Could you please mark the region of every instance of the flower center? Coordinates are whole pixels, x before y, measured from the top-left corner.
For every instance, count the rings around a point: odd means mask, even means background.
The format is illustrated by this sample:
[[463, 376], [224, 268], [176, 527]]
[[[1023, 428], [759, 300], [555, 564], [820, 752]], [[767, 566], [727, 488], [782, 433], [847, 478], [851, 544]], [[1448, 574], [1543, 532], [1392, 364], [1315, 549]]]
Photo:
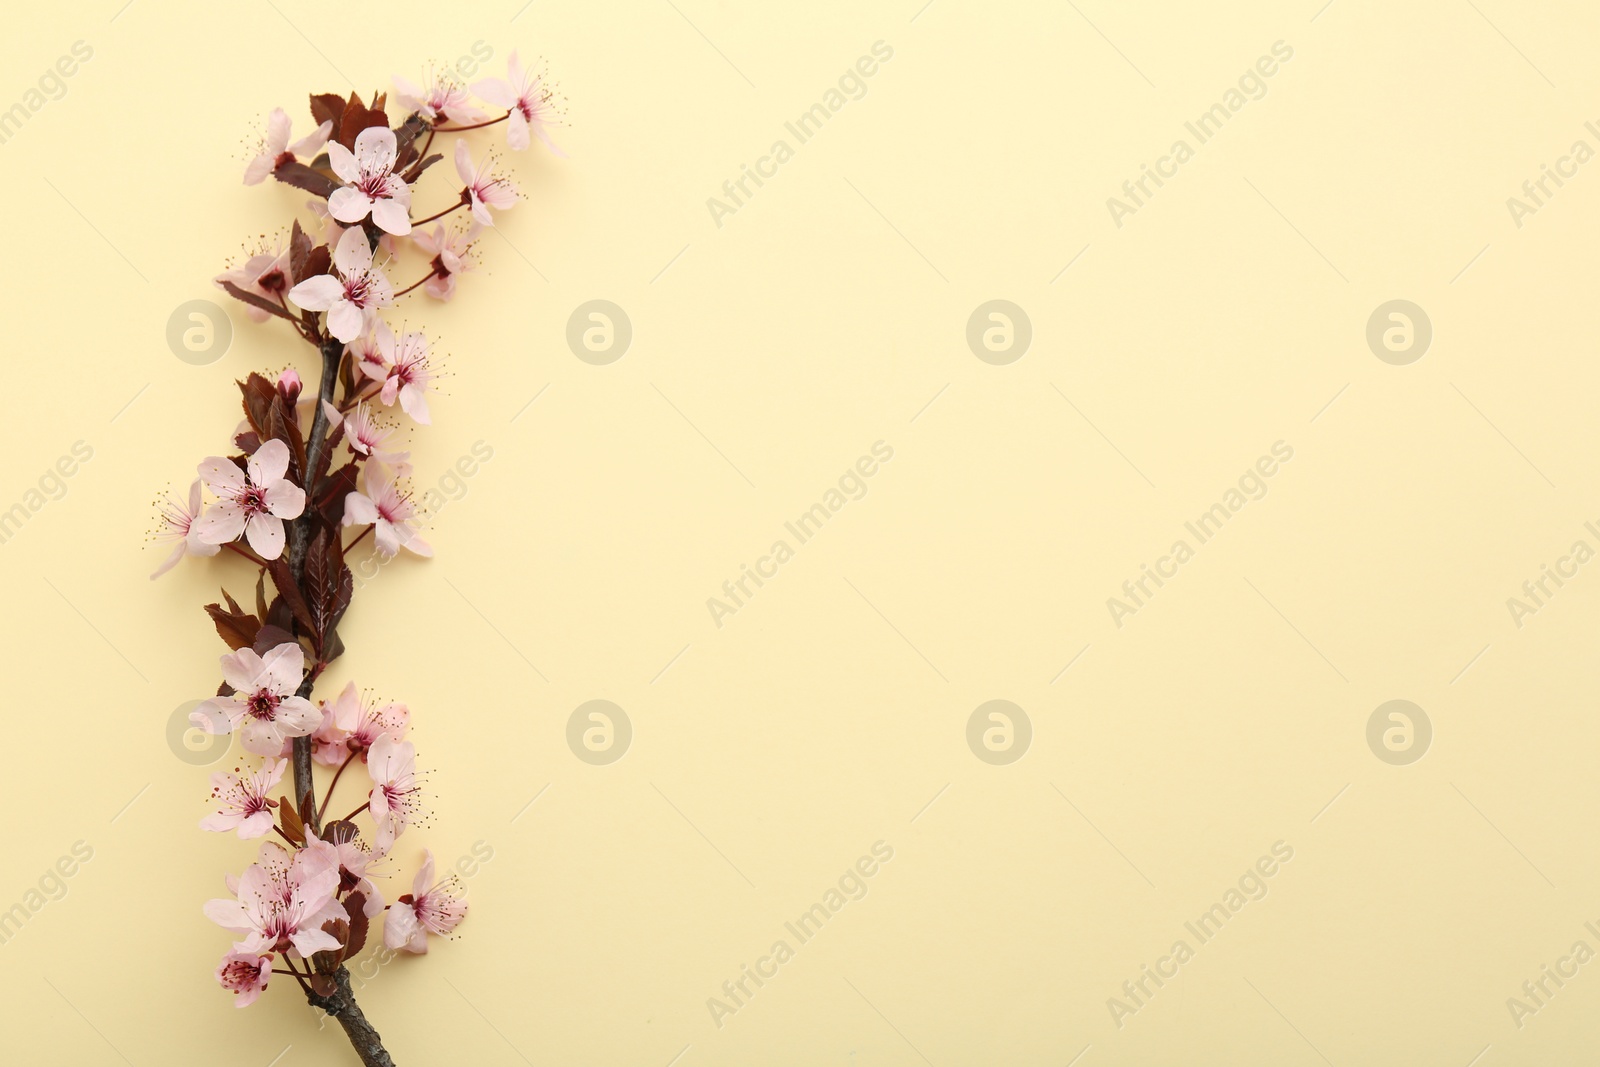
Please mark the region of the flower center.
[[267, 512], [266, 494], [264, 489], [253, 484], [247, 484], [240, 492], [236, 500], [240, 507], [250, 514]]
[[280, 697], [266, 689], [261, 689], [246, 700], [246, 712], [257, 720], [272, 720], [280, 703]]

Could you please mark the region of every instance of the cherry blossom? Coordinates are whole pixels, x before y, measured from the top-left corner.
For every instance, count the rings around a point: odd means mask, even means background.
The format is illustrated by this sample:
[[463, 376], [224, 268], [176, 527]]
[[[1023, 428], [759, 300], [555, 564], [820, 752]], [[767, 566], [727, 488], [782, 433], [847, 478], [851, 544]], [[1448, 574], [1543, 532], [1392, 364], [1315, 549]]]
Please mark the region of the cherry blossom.
[[530, 130], [558, 156], [564, 155], [553, 143], [545, 127], [551, 113], [550, 94], [544, 90], [540, 78], [524, 70], [514, 50], [508, 60], [508, 79], [484, 79], [471, 84], [472, 91], [489, 103], [508, 109], [507, 142], [511, 149], [520, 151], [530, 146]]
[[397, 100], [402, 107], [420, 114], [426, 119], [436, 123], [441, 116], [457, 124], [475, 124], [486, 118], [482, 112], [472, 105], [470, 93], [464, 85], [444, 74], [438, 74], [425, 90], [399, 75], [392, 77], [398, 91]]
[[195, 528], [196, 521], [202, 512], [201, 480], [197, 478], [191, 485], [186, 505], [169, 495], [160, 510], [160, 527], [152, 538], [159, 542], [176, 542], [170, 555], [149, 577], [153, 580], [171, 569], [186, 555], [207, 557], [216, 555], [221, 550], [220, 545], [210, 544], [200, 539]]
[[236, 995], [235, 1006], [242, 1009], [254, 1002], [267, 987], [271, 972], [272, 956], [231, 951], [223, 957], [216, 971], [216, 979], [222, 987]]
[[404, 451], [391, 451], [383, 447], [394, 431], [377, 425], [370, 408], [364, 403], [358, 403], [356, 407], [344, 420], [346, 442], [354, 453], [371, 458], [394, 470], [398, 477], [406, 477], [410, 472], [409, 452]]
[[[384, 404], [392, 406], [397, 400], [404, 411], [420, 424], [428, 424], [431, 419], [425, 396], [427, 384], [434, 378], [429, 362], [429, 346], [425, 335], [419, 332], [406, 332], [398, 340], [386, 324], [379, 324], [375, 337], [382, 363], [382, 388], [378, 397]], [[378, 379], [379, 375], [369, 362], [363, 362], [359, 368], [370, 377]]]
[[190, 715], [192, 724], [210, 733], [238, 731], [245, 750], [260, 755], [277, 758], [290, 738], [309, 735], [320, 723], [320, 715], [310, 701], [296, 694], [304, 672], [304, 654], [298, 643], [284, 642], [259, 657], [251, 648], [242, 648], [220, 658], [224, 681], [235, 691], [232, 695], [212, 698]]
[[237, 899], [218, 898], [207, 902], [203, 910], [208, 919], [241, 936], [234, 949], [244, 953], [285, 952], [292, 949], [303, 957], [340, 947], [337, 938], [322, 929], [323, 922], [347, 920], [347, 913], [335, 896], [340, 879], [338, 870], [323, 853], [304, 850], [296, 852], [286, 875], [279, 869], [260, 863], [249, 866], [240, 878]]
[[[318, 853], [339, 872], [339, 893], [343, 895], [353, 891], [360, 891], [364, 897], [363, 912], [370, 920], [385, 908], [383, 895], [368, 875], [370, 869], [382, 858], [382, 854], [367, 851], [354, 836], [353, 828], [349, 839], [329, 841], [316, 838], [307, 843], [306, 850]], [[347, 828], [347, 824], [334, 830]]]
[[247, 166], [244, 177], [244, 185], [257, 185], [282, 164], [295, 161], [299, 158], [315, 156], [327, 142], [332, 129], [332, 121], [325, 121], [313, 133], [291, 145], [288, 140], [291, 128], [291, 119], [281, 108], [275, 108], [269, 115], [262, 151]]
[[384, 923], [384, 943], [386, 948], [424, 954], [428, 951], [427, 935], [431, 933], [442, 936], [450, 934], [465, 916], [467, 907], [453, 876], [433, 885], [434, 863], [432, 852], [425, 849], [423, 863], [414, 879], [412, 893], [401, 896], [389, 909]]
[[335, 174], [347, 184], [330, 195], [328, 202], [329, 213], [335, 219], [346, 224], [359, 222], [370, 215], [374, 223], [385, 232], [403, 236], [411, 232], [409, 213], [411, 191], [405, 180], [392, 172], [397, 159], [397, 140], [393, 131], [386, 127], [369, 127], [355, 137], [353, 153], [337, 142], [328, 144], [329, 163]]
[[339, 755], [336, 760], [317, 755], [322, 762], [337, 764], [352, 754], [364, 758], [380, 736], [388, 736], [397, 741], [403, 739], [409, 722], [409, 710], [404, 704], [390, 703], [379, 706], [362, 698], [354, 682], [349, 682], [334, 701], [324, 706], [324, 728], [329, 739], [327, 756]]
[[[221, 289], [227, 282], [247, 293], [275, 303], [286, 292], [289, 266], [289, 252], [285, 242], [280, 241], [274, 249], [261, 251], [248, 257], [244, 263], [225, 272], [214, 279], [214, 284]], [[245, 313], [250, 320], [260, 324], [272, 316], [268, 311], [256, 305], [245, 302]]]
[[494, 226], [490, 209], [504, 210], [514, 206], [518, 198], [515, 188], [508, 179], [493, 175], [493, 158], [486, 157], [481, 164], [474, 166], [466, 139], [457, 139], [454, 160], [458, 174], [465, 185], [465, 194], [470, 200], [472, 217], [483, 226]]
[[392, 286], [381, 270], [374, 266], [371, 249], [363, 230], [356, 227], [344, 231], [338, 240], [332, 258], [337, 275], [325, 274], [306, 279], [289, 291], [288, 298], [298, 306], [309, 311], [327, 311], [327, 329], [338, 341], [348, 343], [361, 333], [369, 312], [392, 306], [394, 297]]
[[427, 815], [422, 801], [420, 784], [415, 772], [415, 750], [411, 742], [397, 741], [387, 734], [378, 737], [370, 749], [366, 766], [373, 785], [369, 798], [370, 811], [377, 826], [376, 846], [385, 853], [407, 826]]
[[411, 236], [418, 249], [431, 257], [432, 274], [423, 288], [428, 294], [442, 301], [448, 301], [454, 295], [457, 275], [474, 269], [476, 264], [468, 254], [481, 228], [475, 223], [466, 232], [447, 230], [441, 222], [430, 231], [417, 229]]
[[263, 836], [272, 830], [274, 822], [273, 802], [269, 800], [268, 793], [278, 784], [289, 764], [287, 760], [269, 760], [256, 770], [249, 772], [238, 771], [214, 773], [211, 779], [211, 797], [220, 809], [200, 822], [201, 829], [216, 832], [236, 830], [241, 840]]
[[394, 557], [402, 546], [417, 556], [432, 557], [432, 547], [415, 532], [412, 521], [416, 516], [415, 507], [409, 495], [403, 494], [379, 467], [369, 466], [364, 473], [366, 492], [350, 492], [345, 499], [344, 525], [373, 525], [376, 543], [380, 553], [387, 558]]
[[274, 439], [262, 443], [248, 459], [243, 472], [231, 459], [215, 456], [207, 458], [198, 465], [199, 476], [219, 499], [191, 527], [203, 543], [218, 545], [234, 541], [243, 533], [254, 551], [264, 559], [276, 559], [281, 555], [285, 542], [283, 520], [300, 517], [305, 507], [305, 492], [285, 477], [290, 459], [288, 447], [283, 441]]

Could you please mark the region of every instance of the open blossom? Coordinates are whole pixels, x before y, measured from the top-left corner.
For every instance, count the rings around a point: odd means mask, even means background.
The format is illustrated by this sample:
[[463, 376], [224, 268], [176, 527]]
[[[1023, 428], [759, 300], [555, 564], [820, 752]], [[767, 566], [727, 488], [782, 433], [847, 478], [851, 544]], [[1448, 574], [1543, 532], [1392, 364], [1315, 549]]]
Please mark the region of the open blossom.
[[374, 336], [378, 360], [372, 360], [370, 350], [364, 353], [356, 364], [357, 369], [369, 378], [383, 382], [378, 398], [386, 405], [394, 405], [398, 401], [402, 409], [418, 423], [429, 424], [430, 416], [425, 395], [427, 384], [434, 378], [429, 364], [428, 341], [421, 332], [409, 332], [397, 339], [386, 323], [379, 323]]
[[442, 301], [448, 301], [454, 295], [457, 275], [474, 269], [475, 265], [469, 253], [481, 227], [475, 223], [467, 232], [448, 230], [439, 222], [432, 231], [416, 230], [411, 236], [418, 249], [431, 258], [432, 273], [424, 287], [428, 294]]
[[377, 546], [383, 557], [394, 557], [402, 546], [418, 556], [432, 557], [432, 547], [414, 531], [413, 522], [416, 516], [415, 507], [409, 495], [401, 493], [391, 479], [377, 467], [369, 465], [364, 472], [365, 492], [350, 492], [345, 499], [344, 525], [373, 525]]
[[231, 951], [223, 957], [216, 971], [216, 979], [222, 987], [236, 995], [235, 1007], [243, 1008], [254, 1002], [267, 987], [271, 972], [272, 956]]
[[242, 648], [220, 658], [224, 680], [236, 691], [231, 696], [211, 698], [190, 716], [195, 726], [213, 733], [237, 730], [246, 751], [269, 757], [278, 757], [289, 739], [310, 734], [318, 726], [321, 717], [310, 701], [295, 694], [304, 674], [304, 654], [298, 643], [284, 642], [259, 657], [251, 648]]
[[277, 559], [286, 544], [283, 520], [300, 517], [305, 507], [305, 492], [285, 477], [290, 457], [288, 447], [281, 440], [273, 439], [262, 443], [248, 459], [244, 472], [228, 458], [210, 456], [198, 465], [199, 476], [219, 499], [193, 526], [202, 542], [218, 545], [236, 540], [243, 533], [254, 551], [265, 559]]
[[322, 727], [314, 737], [323, 740], [315, 744], [314, 756], [321, 762], [332, 765], [341, 763], [353, 753], [363, 758], [380, 736], [388, 736], [397, 741], [403, 739], [409, 720], [409, 710], [404, 704], [390, 703], [378, 706], [362, 698], [354, 682], [349, 682], [334, 701], [324, 706]]
[[369, 751], [367, 769], [373, 785], [369, 795], [370, 812], [377, 826], [376, 846], [386, 853], [406, 827], [424, 817], [426, 812], [422, 802], [420, 783], [415, 772], [415, 749], [410, 742], [398, 741], [386, 734], [376, 740]]
[[269, 115], [265, 140], [261, 151], [247, 166], [244, 178], [245, 185], [257, 185], [282, 164], [304, 157], [314, 156], [327, 142], [332, 129], [332, 121], [325, 121], [310, 135], [290, 145], [291, 119], [281, 108], [276, 108]]
[[274, 822], [273, 802], [269, 800], [268, 793], [280, 782], [289, 761], [268, 759], [259, 769], [247, 773], [239, 771], [214, 773], [211, 778], [211, 799], [220, 809], [200, 822], [200, 829], [217, 832], [236, 830], [241, 840], [259, 837], [271, 832]]
[[538, 77], [524, 70], [514, 50], [508, 59], [508, 79], [489, 78], [473, 83], [471, 89], [486, 102], [508, 109], [507, 142], [512, 150], [525, 150], [530, 144], [530, 131], [537, 136], [557, 155], [563, 154], [556, 148], [545, 127], [551, 116], [550, 98]]
[[170, 496], [161, 507], [160, 518], [161, 526], [154, 535], [155, 540], [163, 542], [176, 542], [170, 555], [149, 577], [155, 579], [175, 566], [185, 555], [212, 556], [221, 551], [220, 546], [200, 540], [194, 524], [202, 512], [201, 480], [197, 478], [190, 487], [187, 505]]
[[472, 216], [481, 225], [490, 226], [494, 224], [490, 209], [503, 210], [514, 206], [518, 198], [514, 187], [509, 180], [493, 174], [493, 158], [486, 157], [482, 163], [474, 166], [466, 140], [457, 138], [454, 159], [458, 174], [465, 185], [465, 192], [470, 202]]
[[353, 452], [371, 458], [395, 470], [397, 476], [404, 477], [410, 473], [409, 453], [405, 451], [391, 451], [385, 448], [385, 444], [394, 431], [377, 425], [370, 408], [363, 401], [350, 414], [343, 419], [346, 441]]
[[203, 906], [206, 917], [242, 937], [234, 946], [237, 951], [245, 953], [285, 952], [292, 948], [303, 957], [340, 947], [338, 940], [321, 928], [324, 922], [348, 919], [347, 913], [335, 896], [341, 878], [337, 869], [324, 854], [307, 850], [298, 851], [286, 867], [280, 862], [251, 864], [240, 877], [237, 899], [217, 898]]
[[325, 274], [306, 279], [289, 291], [288, 298], [301, 308], [312, 311], [327, 311], [327, 329], [339, 341], [348, 343], [362, 332], [369, 312], [392, 306], [394, 296], [392, 286], [382, 272], [373, 265], [372, 251], [364, 232], [359, 226], [344, 231], [336, 244], [332, 259], [337, 275]]
[[[227, 282], [244, 292], [274, 303], [287, 291], [290, 258], [286, 242], [280, 241], [276, 249], [262, 251], [248, 257], [244, 263], [225, 272], [213, 280], [219, 289]], [[270, 312], [245, 301], [245, 314], [254, 322], [265, 322], [270, 316]]]
[[337, 142], [328, 144], [329, 164], [335, 174], [347, 184], [330, 195], [328, 203], [330, 216], [345, 224], [360, 222], [370, 214], [374, 223], [386, 232], [403, 236], [411, 232], [409, 214], [411, 191], [405, 181], [392, 171], [397, 159], [397, 140], [393, 131], [386, 127], [369, 127], [355, 137], [353, 153]]
[[443, 936], [453, 931], [467, 913], [467, 903], [461, 897], [452, 878], [433, 885], [434, 863], [431, 851], [424, 850], [425, 859], [414, 880], [412, 893], [402, 896], [386, 915], [384, 929], [384, 945], [392, 951], [401, 949], [420, 954], [427, 952], [427, 935], [431, 933]]
[[441, 117], [459, 124], [472, 124], [482, 121], [486, 116], [471, 104], [471, 94], [463, 84], [442, 73], [433, 78], [426, 91], [399, 75], [392, 77], [398, 91], [397, 100], [402, 107], [418, 113], [431, 122], [436, 122]]

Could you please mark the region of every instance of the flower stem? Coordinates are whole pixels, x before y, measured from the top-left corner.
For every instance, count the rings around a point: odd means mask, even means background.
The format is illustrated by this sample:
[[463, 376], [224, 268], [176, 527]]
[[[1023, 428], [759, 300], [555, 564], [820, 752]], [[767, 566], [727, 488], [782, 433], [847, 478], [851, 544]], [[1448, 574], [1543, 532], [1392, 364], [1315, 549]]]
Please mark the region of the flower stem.
[[[463, 194], [463, 199], [450, 207], [422, 219], [413, 221], [411, 226], [416, 227], [436, 220], [445, 216], [458, 209], [468, 203], [470, 203], [469, 195], [464, 189]], [[410, 288], [416, 288], [415, 284]]]
[[319, 823], [325, 813], [337, 783], [344, 770], [356, 757], [357, 753], [352, 751], [338, 768], [329, 784], [328, 788], [317, 814]]
[[443, 132], [447, 133], [462, 132], [479, 129], [494, 125], [509, 119], [511, 113], [509, 110], [506, 114], [497, 118], [471, 125], [450, 127], [451, 126], [434, 126], [434, 132]]

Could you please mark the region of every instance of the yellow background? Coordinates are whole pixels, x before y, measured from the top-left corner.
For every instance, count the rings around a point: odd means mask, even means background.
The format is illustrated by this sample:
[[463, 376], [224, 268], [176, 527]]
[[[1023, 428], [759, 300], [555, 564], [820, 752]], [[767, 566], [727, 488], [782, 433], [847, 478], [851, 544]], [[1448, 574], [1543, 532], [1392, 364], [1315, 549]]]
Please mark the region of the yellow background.
[[[432, 425], [411, 434], [420, 491], [482, 440], [494, 453], [429, 530], [438, 558], [397, 561], [358, 594], [325, 694], [350, 678], [411, 706], [436, 818], [400, 842], [401, 893], [425, 844], [445, 863], [487, 844], [460, 939], [384, 967], [360, 997], [400, 1064], [1483, 1064], [1576, 1064], [1595, 1047], [1600, 963], [1591, 963], [1519, 1029], [1505, 1003], [1600, 921], [1594, 643], [1600, 564], [1589, 565], [1519, 629], [1505, 603], [1600, 519], [1593, 312], [1600, 164], [1589, 164], [1519, 228], [1505, 203], [1600, 119], [1600, 14], [1581, 2], [1105, 3], [736, 5], [709, 0], [590, 4], [227, 5], [108, 0], [8, 12], [0, 109], [82, 39], [95, 55], [0, 151], [7, 212], [2, 510], [80, 439], [95, 455], [0, 551], [7, 692], [0, 909], [18, 901], [80, 839], [95, 855], [0, 951], [8, 1058], [34, 1063], [349, 1064], [354, 1057], [281, 983], [242, 1013], [211, 979], [228, 937], [199, 914], [254, 846], [198, 831], [209, 771], [174, 758], [164, 730], [175, 708], [214, 689], [220, 646], [199, 605], [252, 580], [238, 560], [190, 561], [154, 585], [148, 500], [221, 448], [239, 415], [233, 377], [312, 360], [284, 329], [235, 321], [232, 349], [208, 367], [174, 358], [165, 325], [248, 241], [286, 225], [302, 194], [239, 181], [265, 112], [282, 104], [304, 133], [308, 91], [369, 91], [487, 45], [497, 74], [513, 49], [545, 58], [568, 103], [560, 160], [538, 147], [511, 160], [525, 193], [450, 306], [409, 300], [403, 314], [450, 354]], [[1105, 602], [1281, 439], [1295, 458], [1124, 627]], [[736, 615], [713, 626], [705, 603], [881, 439], [895, 458]], [[879, 839], [895, 859], [721, 1029], [705, 1005]], [[720, 229], [705, 205], [881, 39], [894, 59]], [[1120, 229], [1105, 205], [1281, 39], [1294, 59]], [[1279, 840], [1295, 857], [1120, 1030], [1106, 1005]], [[631, 717], [633, 747], [609, 767], [580, 763], [564, 740], [574, 707], [612, 699]], [[1401, 297], [1427, 310], [1435, 338], [1420, 362], [1391, 367], [1364, 340], [1373, 308]], [[1397, 697], [1424, 707], [1435, 736], [1420, 762], [1391, 767], [1366, 746], [1368, 715]], [[1035, 736], [1020, 762], [988, 766], [966, 746], [967, 717], [990, 698], [1024, 707]], [[635, 335], [621, 361], [594, 367], [566, 348], [567, 317], [596, 297], [624, 307]], [[964, 340], [972, 309], [998, 297], [1026, 309], [1033, 345], [1008, 367], [980, 362]], [[418, 191], [418, 206], [450, 197], [449, 160]]]

